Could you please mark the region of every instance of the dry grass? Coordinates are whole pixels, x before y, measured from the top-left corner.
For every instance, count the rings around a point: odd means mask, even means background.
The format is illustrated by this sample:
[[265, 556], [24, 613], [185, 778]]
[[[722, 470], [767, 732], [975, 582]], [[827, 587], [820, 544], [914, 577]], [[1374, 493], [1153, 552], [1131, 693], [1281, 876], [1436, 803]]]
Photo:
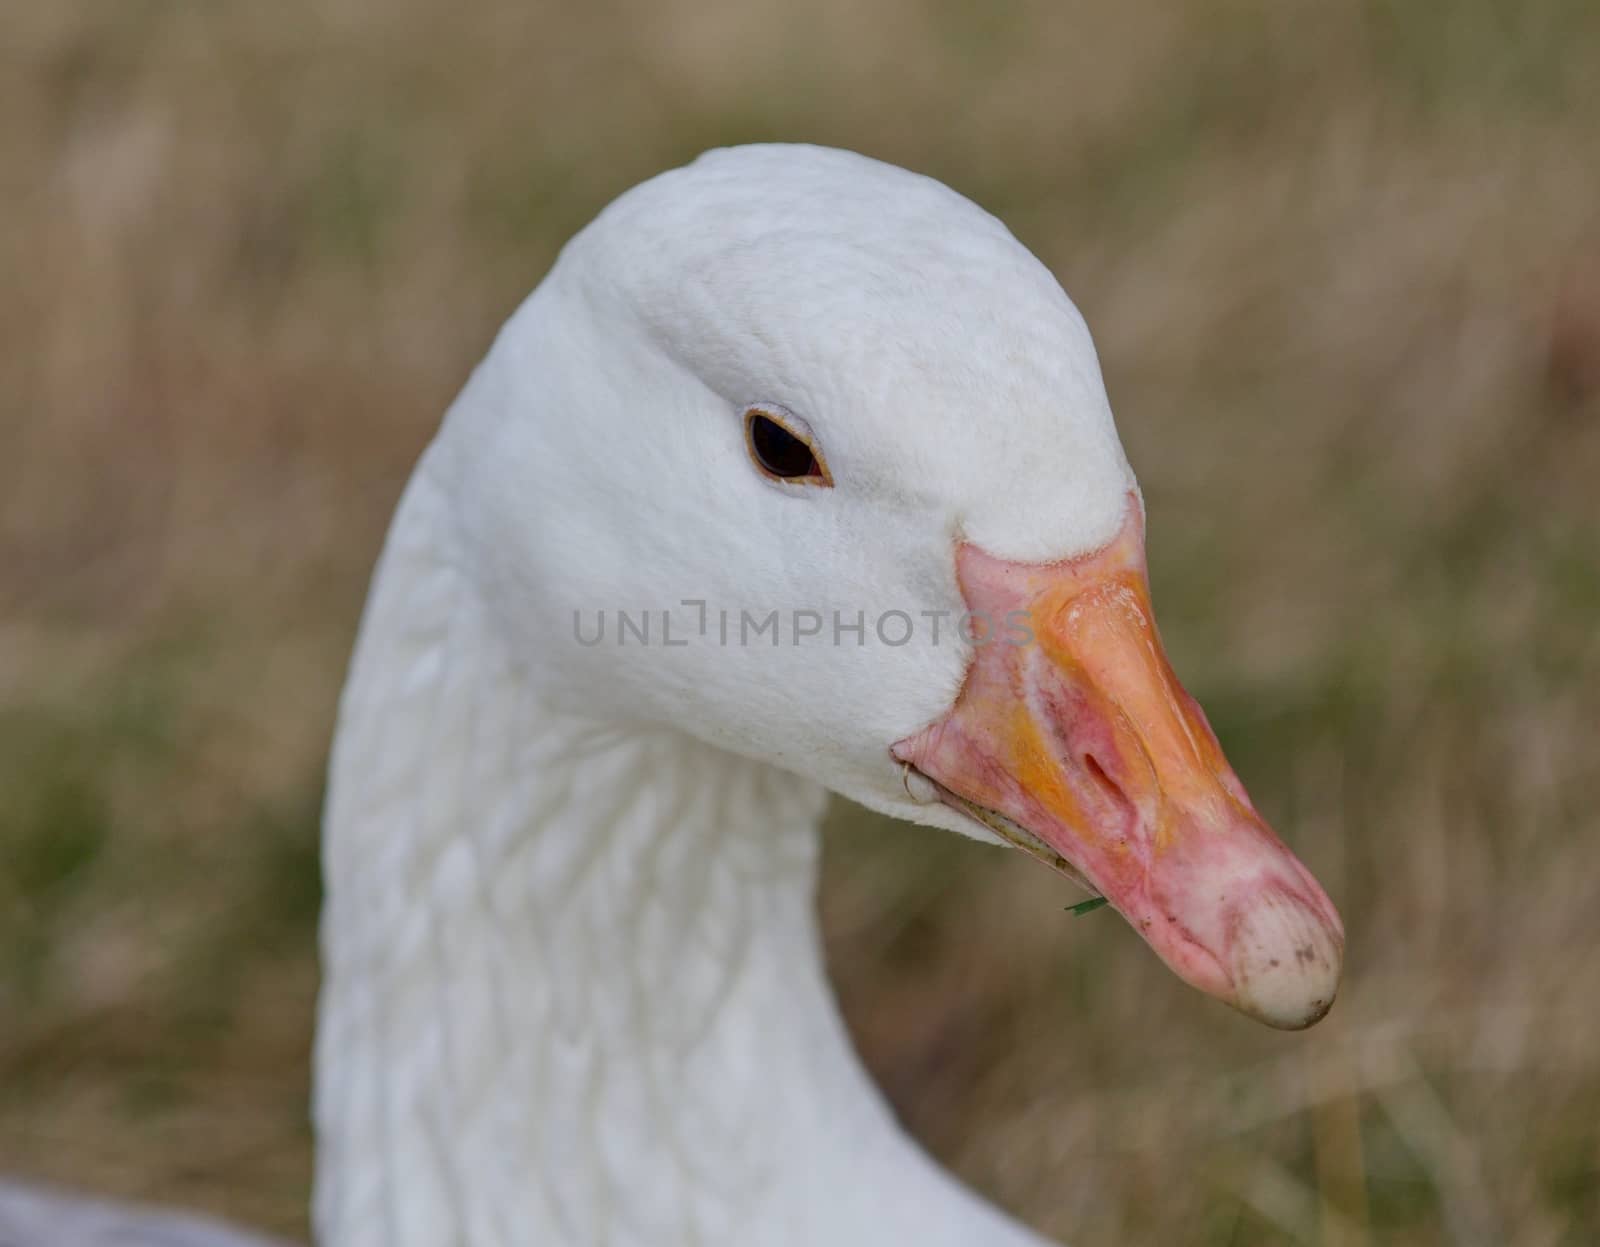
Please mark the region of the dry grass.
[[1600, 503], [1600, 10], [1586, 0], [1124, 3], [720, 3], [467, 5], [62, 0], [0, 11], [0, 977], [0, 1167], [218, 1211], [299, 1234], [310, 1140], [302, 1118], [314, 972], [315, 813], [334, 697], [375, 546], [411, 459], [496, 326], [574, 228], [625, 186], [708, 145], [770, 136], [836, 142], [940, 175], [1002, 213], [1063, 278], [1095, 328], [1122, 428], [1150, 499], [1156, 596], [1175, 657], [1254, 794], [1341, 902], [1351, 937], [1346, 993], [1329, 1021], [1305, 1037], [1273, 1036], [1178, 986], [1111, 916], [1064, 916], [1060, 888], [1025, 862], [840, 812], [825, 891], [834, 967], [863, 1048], [913, 1128], [962, 1172], [1039, 1225], [1078, 1243], [1579, 1244], [1600, 1235]]

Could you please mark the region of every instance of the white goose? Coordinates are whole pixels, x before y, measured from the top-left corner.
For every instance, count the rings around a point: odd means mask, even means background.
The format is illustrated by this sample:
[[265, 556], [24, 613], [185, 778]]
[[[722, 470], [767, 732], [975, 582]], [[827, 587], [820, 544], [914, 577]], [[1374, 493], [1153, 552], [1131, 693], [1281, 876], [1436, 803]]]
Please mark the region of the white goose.
[[[826, 981], [813, 907], [819, 821], [828, 789], [899, 818], [1015, 845], [1101, 891], [1181, 977], [1272, 1025], [1308, 1026], [1331, 1005], [1343, 952], [1340, 921], [1321, 889], [1263, 824], [1162, 655], [1148, 608], [1140, 506], [1081, 318], [1049, 273], [998, 221], [937, 182], [842, 151], [768, 145], [715, 152], [626, 193], [571, 242], [464, 389], [408, 485], [376, 574], [340, 716], [326, 820], [325, 983], [316, 1051], [317, 1239], [325, 1247], [608, 1247], [1040, 1244], [1040, 1239], [945, 1176], [905, 1135], [859, 1065]], [[34, 1224], [64, 1216], [61, 1205], [35, 1201]]]

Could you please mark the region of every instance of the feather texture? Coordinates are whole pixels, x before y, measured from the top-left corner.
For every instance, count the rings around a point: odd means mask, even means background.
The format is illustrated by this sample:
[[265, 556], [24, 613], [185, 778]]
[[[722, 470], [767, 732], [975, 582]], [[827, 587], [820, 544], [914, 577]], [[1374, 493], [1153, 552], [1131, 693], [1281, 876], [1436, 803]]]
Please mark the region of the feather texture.
[[[1026, 1247], [1041, 1241], [951, 1180], [906, 1137], [859, 1064], [828, 987], [814, 910], [817, 825], [828, 789], [899, 817], [981, 838], [979, 824], [915, 796], [888, 748], [941, 715], [961, 686], [973, 648], [950, 622], [964, 610], [951, 552], [964, 536], [1010, 558], [1066, 558], [1118, 532], [1133, 484], [1082, 319], [1047, 270], [994, 218], [939, 183], [845, 152], [775, 145], [716, 152], [627, 193], [569, 245], [463, 390], [406, 491], [373, 584], [339, 718], [325, 824], [324, 982], [316, 1050], [317, 1236], [323, 1247], [845, 1247], [914, 1242], [926, 1247]], [[773, 483], [747, 461], [741, 413], [760, 402], [803, 419], [827, 455], [833, 489]], [[166, 1237], [96, 1239], [99, 1212], [9, 1193], [0, 1214], [64, 1227], [0, 1232], [0, 1247], [183, 1243], [187, 1221], [151, 1221]], [[655, 644], [582, 643], [573, 621], [609, 609], [658, 620]], [[820, 637], [733, 643], [705, 622], [816, 616]], [[871, 630], [891, 613], [933, 634], [903, 648]]]
[[0, 1247], [288, 1247], [282, 1241], [246, 1233], [205, 1217], [154, 1210], [0, 1179]]

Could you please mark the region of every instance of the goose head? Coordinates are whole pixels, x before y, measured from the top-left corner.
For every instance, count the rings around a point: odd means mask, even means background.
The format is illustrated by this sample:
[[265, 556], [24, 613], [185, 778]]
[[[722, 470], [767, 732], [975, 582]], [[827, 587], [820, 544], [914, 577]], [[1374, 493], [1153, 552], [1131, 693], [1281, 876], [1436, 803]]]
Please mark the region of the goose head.
[[531, 676], [554, 702], [603, 719], [660, 725], [806, 776], [874, 810], [937, 828], [1009, 843], [1103, 894], [1179, 977], [1270, 1025], [1293, 1028], [1316, 1022], [1333, 1002], [1342, 958], [1342, 925], [1322, 889], [1262, 820], [1161, 650], [1146, 579], [1142, 498], [1117, 436], [1087, 327], [1052, 275], [993, 217], [939, 183], [862, 157], [815, 148], [759, 147], [717, 151], [628, 192], [567, 246], [547, 280], [513, 318], [446, 423], [438, 447], [485, 602]]

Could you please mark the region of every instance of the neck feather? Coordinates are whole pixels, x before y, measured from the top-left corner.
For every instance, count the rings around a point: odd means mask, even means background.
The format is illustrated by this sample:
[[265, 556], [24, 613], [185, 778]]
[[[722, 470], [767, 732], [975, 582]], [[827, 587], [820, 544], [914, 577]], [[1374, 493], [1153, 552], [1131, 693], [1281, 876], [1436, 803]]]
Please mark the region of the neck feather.
[[325, 980], [317, 1045], [318, 1241], [326, 1247], [745, 1244], [1031, 1242], [939, 1173], [902, 1135], [857, 1062], [826, 983], [812, 903], [823, 792], [804, 780], [658, 728], [599, 722], [550, 711], [502, 642], [452, 551], [448, 498], [424, 461], [403, 502], [378, 571], [340, 715], [326, 823]]

